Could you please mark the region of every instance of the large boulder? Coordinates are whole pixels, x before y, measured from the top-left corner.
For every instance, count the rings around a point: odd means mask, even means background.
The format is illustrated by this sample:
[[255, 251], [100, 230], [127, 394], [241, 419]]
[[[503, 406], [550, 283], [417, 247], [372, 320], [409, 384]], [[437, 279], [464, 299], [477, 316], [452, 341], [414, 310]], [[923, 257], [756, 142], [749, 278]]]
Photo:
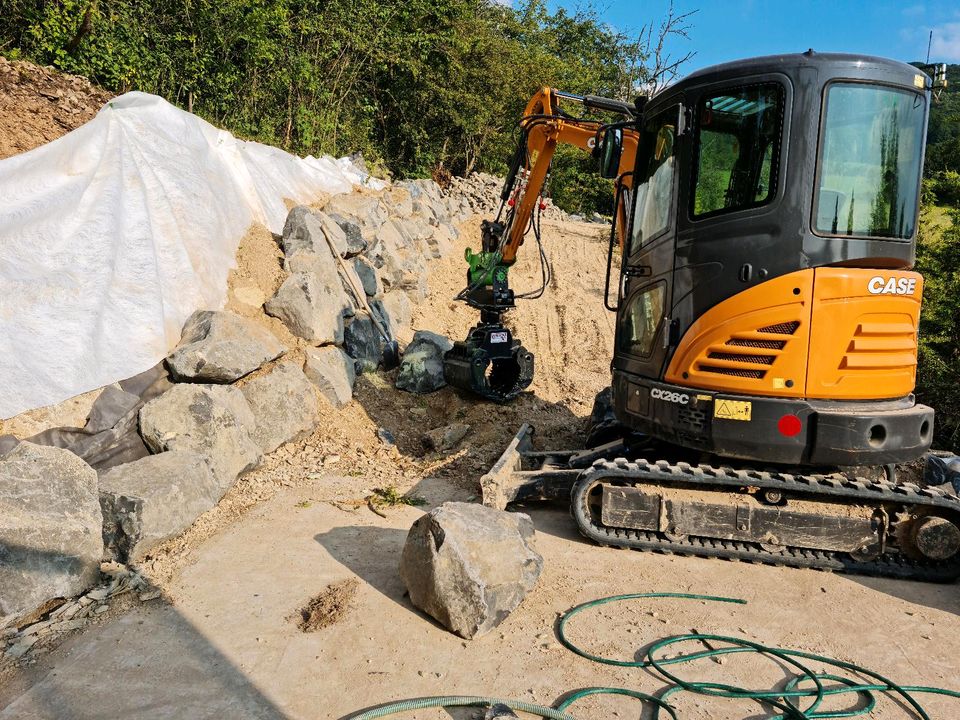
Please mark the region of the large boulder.
[[358, 255], [366, 251], [368, 244], [363, 235], [363, 229], [357, 222], [336, 213], [328, 215], [341, 229], [344, 233], [346, 242], [346, 251], [342, 256], [346, 258], [350, 258]]
[[453, 343], [447, 338], [428, 331], [417, 331], [411, 343], [405, 350], [396, 382], [397, 388], [414, 393], [427, 393], [432, 392], [446, 385], [443, 368], [443, 355], [453, 348]]
[[331, 240], [338, 253], [345, 255], [348, 250], [347, 237], [342, 228], [330, 217], [324, 213], [302, 206], [296, 206], [289, 212], [283, 229], [281, 244], [284, 253], [288, 258], [302, 251], [316, 253], [329, 250], [327, 239]]
[[361, 256], [353, 258], [352, 263], [353, 269], [360, 281], [364, 291], [367, 296], [372, 297], [382, 295], [384, 288], [375, 267], [369, 260]]
[[412, 603], [458, 635], [467, 639], [482, 635], [498, 625], [517, 607], [536, 583], [542, 570], [543, 560], [533, 547], [534, 526], [528, 515], [501, 511], [471, 503], [447, 502], [417, 520], [410, 530], [401, 556], [400, 573]]
[[53, 598], [74, 596], [83, 592], [98, 582], [103, 551], [101, 511], [97, 495], [97, 474], [89, 465], [68, 450], [22, 442], [0, 459], [0, 617], [20, 615]]
[[316, 387], [324, 398], [338, 410], [352, 400], [352, 391], [356, 376], [354, 360], [340, 349], [334, 346], [306, 349], [304, 371], [306, 376]]
[[347, 326], [344, 332], [343, 346], [348, 355], [358, 362], [359, 369], [363, 372], [372, 372], [382, 363], [384, 346], [383, 338], [371, 317], [365, 310], [357, 313]]
[[265, 453], [271, 452], [282, 444], [296, 439], [312, 431], [316, 426], [319, 415], [319, 403], [313, 386], [299, 366], [284, 361], [265, 373], [256, 377], [244, 384], [241, 390], [256, 418], [256, 425], [251, 435]]
[[158, 544], [180, 533], [192, 524], [197, 517], [214, 506], [221, 496], [220, 487], [205, 457], [193, 452], [165, 452], [109, 469], [99, 476], [100, 504], [103, 514], [103, 540], [106, 552], [121, 563], [139, 562]]
[[264, 364], [280, 356], [285, 349], [272, 333], [251, 320], [223, 311], [202, 310], [193, 313], [185, 323], [180, 345], [167, 359], [167, 365], [174, 380], [184, 382], [231, 383], [257, 369]]
[[412, 304], [406, 293], [399, 290], [385, 294], [382, 300], [382, 305], [390, 319], [393, 327], [403, 327], [411, 324], [413, 312]]
[[242, 392], [237, 388], [229, 386], [179, 384], [143, 406], [139, 414], [141, 435], [152, 453], [171, 451], [195, 452], [206, 457], [216, 478], [221, 495], [231, 488], [239, 475], [257, 466], [262, 458], [262, 450], [252, 437], [257, 427], [257, 421]]
[[282, 321], [293, 334], [315, 344], [342, 344], [344, 337], [344, 292], [339, 280], [334, 284], [323, 284], [313, 272], [295, 272], [286, 279], [277, 292], [265, 305], [266, 312]]
[[388, 217], [387, 211], [378, 198], [367, 194], [354, 192], [335, 195], [324, 205], [324, 211], [329, 215], [336, 215], [346, 218], [351, 218], [361, 226], [364, 238], [368, 241], [373, 237], [377, 229]]

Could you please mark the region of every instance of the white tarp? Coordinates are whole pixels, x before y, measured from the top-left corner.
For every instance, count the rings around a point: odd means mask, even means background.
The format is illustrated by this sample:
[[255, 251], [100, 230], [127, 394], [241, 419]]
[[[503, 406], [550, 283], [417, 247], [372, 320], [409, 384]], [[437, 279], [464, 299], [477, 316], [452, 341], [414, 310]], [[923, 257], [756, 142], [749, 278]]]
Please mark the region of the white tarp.
[[133, 91], [108, 103], [92, 121], [52, 143], [0, 162], [0, 419], [57, 402], [139, 373], [155, 365], [177, 344], [184, 320], [197, 308], [221, 308], [226, 299], [228, 271], [234, 266], [237, 245], [252, 222], [259, 222], [279, 234], [286, 216], [285, 200], [307, 203], [322, 193], [346, 192], [366, 178], [347, 160], [299, 158], [272, 147], [241, 140], [154, 96]]

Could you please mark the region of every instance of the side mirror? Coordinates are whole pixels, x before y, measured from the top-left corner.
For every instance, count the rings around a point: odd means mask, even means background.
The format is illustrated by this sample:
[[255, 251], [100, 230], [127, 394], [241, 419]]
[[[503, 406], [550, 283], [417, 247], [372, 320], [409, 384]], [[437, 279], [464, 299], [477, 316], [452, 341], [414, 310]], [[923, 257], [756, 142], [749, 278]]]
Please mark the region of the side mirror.
[[619, 174], [619, 166], [622, 153], [623, 139], [623, 132], [622, 128], [608, 128], [604, 134], [600, 144], [599, 152], [600, 164], [600, 176], [606, 179], [615, 179]]

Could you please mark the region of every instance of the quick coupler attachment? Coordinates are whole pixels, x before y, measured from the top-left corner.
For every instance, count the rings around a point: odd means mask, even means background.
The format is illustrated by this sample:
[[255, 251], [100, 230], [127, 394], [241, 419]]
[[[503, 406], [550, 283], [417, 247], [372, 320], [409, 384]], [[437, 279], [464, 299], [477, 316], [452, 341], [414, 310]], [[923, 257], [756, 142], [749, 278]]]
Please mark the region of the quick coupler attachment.
[[517, 396], [532, 383], [534, 368], [534, 356], [521, 345], [503, 325], [482, 323], [471, 330], [465, 341], [455, 342], [453, 349], [447, 352], [444, 358], [444, 376], [448, 384], [496, 402], [506, 402]]

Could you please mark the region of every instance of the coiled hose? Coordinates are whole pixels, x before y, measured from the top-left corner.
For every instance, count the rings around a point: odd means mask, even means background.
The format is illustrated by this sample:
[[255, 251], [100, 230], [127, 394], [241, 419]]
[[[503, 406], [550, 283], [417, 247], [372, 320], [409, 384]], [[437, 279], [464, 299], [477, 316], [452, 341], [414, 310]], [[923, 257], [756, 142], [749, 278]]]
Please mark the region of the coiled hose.
[[[641, 593], [617, 595], [590, 601], [572, 608], [560, 620], [557, 626], [558, 640], [570, 651], [593, 662], [622, 667], [650, 668], [672, 684], [658, 696], [624, 688], [604, 687], [585, 688], [574, 692], [553, 708], [523, 702], [475, 696], [444, 696], [397, 702], [350, 716], [350, 720], [367, 720], [419, 709], [464, 706], [487, 707], [501, 703], [517, 711], [559, 720], [576, 720], [564, 712], [579, 699], [594, 695], [616, 695], [632, 697], [652, 706], [652, 720], [659, 720], [662, 710], [673, 720], [679, 720], [675, 710], [666, 700], [683, 691], [720, 698], [748, 699], [781, 712], [770, 720], [811, 720], [860, 717], [870, 714], [876, 707], [876, 693], [894, 694], [922, 720], [931, 720], [930, 716], [916, 698], [914, 694], [933, 694], [960, 699], [960, 692], [934, 687], [900, 685], [873, 671], [855, 664], [816, 654], [767, 646], [742, 638], [696, 633], [667, 637], [650, 645], [641, 660], [626, 661], [595, 655], [583, 650], [566, 637], [566, 627], [570, 620], [583, 611], [610, 603], [640, 599], [667, 598], [738, 604], [746, 604], [746, 600], [717, 596], [682, 593]], [[796, 675], [780, 689], [767, 690], [743, 688], [728, 684], [686, 680], [670, 671], [668, 667], [736, 653], [755, 653], [775, 658], [796, 670]], [[819, 707], [826, 698], [846, 694], [856, 695], [861, 706], [849, 710], [821, 711]], [[813, 661], [870, 678], [877, 682], [865, 684], [837, 674], [814, 672], [801, 661]], [[711, 649], [666, 658], [658, 654], [676, 644], [698, 642]], [[808, 700], [807, 708], [800, 708], [800, 699]], [[713, 643], [723, 643], [726, 647], [713, 647]], [[831, 687], [825, 686], [825, 682], [837, 684]]]

